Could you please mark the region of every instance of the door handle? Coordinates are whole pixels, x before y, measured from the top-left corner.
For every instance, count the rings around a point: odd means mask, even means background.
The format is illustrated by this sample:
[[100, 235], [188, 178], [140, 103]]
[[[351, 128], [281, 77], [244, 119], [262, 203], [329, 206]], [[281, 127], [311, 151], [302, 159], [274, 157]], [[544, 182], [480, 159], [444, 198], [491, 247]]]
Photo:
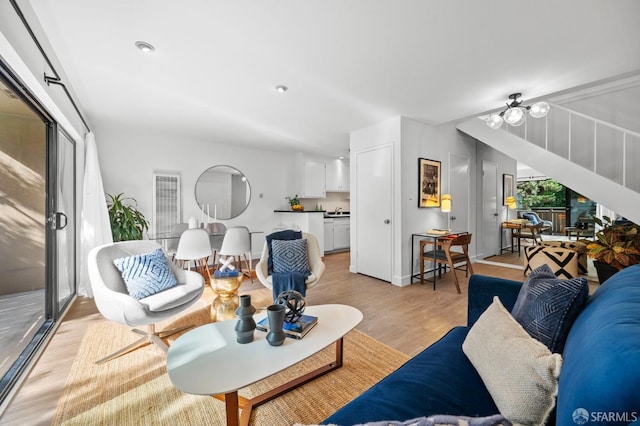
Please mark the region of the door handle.
[[450, 219], [450, 220], [455, 221], [456, 219], [456, 217], [455, 216], [451, 216]]
[[389, 219], [385, 219], [384, 222], [385, 224], [389, 224], [390, 222], [390, 220]]
[[[67, 216], [63, 213], [61, 212], [57, 212], [56, 215], [56, 228], [57, 230], [61, 230], [65, 228], [68, 224], [68, 220]], [[64, 223], [62, 226], [61, 223], [61, 219], [64, 219]]]

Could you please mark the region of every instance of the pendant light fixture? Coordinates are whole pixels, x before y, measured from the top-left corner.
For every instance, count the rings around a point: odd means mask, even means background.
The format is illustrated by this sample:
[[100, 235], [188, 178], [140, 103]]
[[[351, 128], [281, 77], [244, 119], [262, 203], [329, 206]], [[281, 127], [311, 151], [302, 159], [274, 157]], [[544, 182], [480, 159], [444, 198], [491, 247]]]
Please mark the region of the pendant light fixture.
[[522, 106], [521, 93], [515, 93], [508, 96], [511, 101], [507, 104], [506, 108], [500, 113], [491, 114], [486, 121], [487, 125], [493, 129], [498, 129], [502, 126], [503, 122], [507, 122], [510, 125], [515, 126], [519, 126], [524, 123], [526, 116], [525, 112], [528, 111], [530, 116], [534, 118], [541, 118], [547, 115], [550, 108], [549, 104], [545, 102], [537, 102], [529, 106]]

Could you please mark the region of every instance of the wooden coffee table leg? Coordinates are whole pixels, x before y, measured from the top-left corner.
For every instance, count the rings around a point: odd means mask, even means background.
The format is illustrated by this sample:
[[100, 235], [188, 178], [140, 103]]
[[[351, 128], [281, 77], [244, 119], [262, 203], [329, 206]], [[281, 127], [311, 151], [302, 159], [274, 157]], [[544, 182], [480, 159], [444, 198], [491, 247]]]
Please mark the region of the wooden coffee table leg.
[[226, 408], [226, 414], [227, 426], [239, 426], [239, 414], [238, 395], [237, 391], [233, 391], [224, 395], [224, 399]]
[[[227, 426], [244, 426], [248, 425], [252, 409], [276, 398], [317, 378], [343, 366], [343, 337], [336, 341], [335, 360], [308, 373], [262, 394], [250, 399], [239, 397], [237, 391], [232, 392], [222, 395], [212, 395], [214, 398], [225, 401], [226, 410]], [[242, 409], [241, 416], [238, 412]]]

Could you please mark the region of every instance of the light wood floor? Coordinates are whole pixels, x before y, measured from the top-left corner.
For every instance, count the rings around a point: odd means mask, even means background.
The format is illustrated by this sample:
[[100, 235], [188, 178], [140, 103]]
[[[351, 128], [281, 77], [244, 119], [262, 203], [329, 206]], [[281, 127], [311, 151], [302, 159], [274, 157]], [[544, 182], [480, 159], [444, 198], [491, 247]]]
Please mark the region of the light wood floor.
[[[458, 272], [462, 294], [457, 295], [450, 271], [437, 281], [437, 290], [429, 283], [400, 287], [363, 275], [349, 273], [349, 252], [325, 255], [326, 271], [320, 284], [308, 292], [306, 299], [308, 304], [341, 303], [355, 306], [363, 312], [364, 318], [357, 329], [396, 349], [413, 356], [442, 337], [451, 327], [466, 324], [467, 294], [467, 281], [463, 272]], [[80, 344], [88, 326], [103, 319], [98, 312], [92, 299], [78, 298], [70, 309], [42, 356], [9, 406], [0, 419], [0, 425], [33, 426], [50, 426], [60, 396]], [[522, 270], [475, 263], [473, 267], [476, 274], [497, 276], [523, 281]], [[254, 284], [245, 279], [240, 290], [241, 294], [251, 292], [254, 305], [259, 306], [269, 300], [271, 293], [254, 279]], [[150, 347], [140, 350], [156, 350]]]

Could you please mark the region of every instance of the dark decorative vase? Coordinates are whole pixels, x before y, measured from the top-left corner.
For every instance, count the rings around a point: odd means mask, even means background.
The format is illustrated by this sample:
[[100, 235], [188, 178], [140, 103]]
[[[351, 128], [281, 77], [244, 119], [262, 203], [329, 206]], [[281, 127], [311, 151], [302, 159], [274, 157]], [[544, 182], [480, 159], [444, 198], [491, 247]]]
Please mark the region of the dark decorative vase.
[[274, 304], [267, 307], [267, 314], [269, 325], [269, 331], [266, 337], [266, 339], [271, 346], [281, 346], [286, 338], [286, 334], [283, 330], [283, 326], [286, 309], [284, 305]]
[[599, 283], [602, 284], [609, 278], [613, 275], [618, 272], [618, 269], [608, 264], [594, 260], [593, 263], [597, 273], [598, 277]]
[[238, 318], [235, 328], [237, 338], [237, 342], [243, 344], [252, 342], [254, 338], [254, 332], [256, 325], [253, 316], [256, 310], [251, 304], [251, 295], [242, 295], [240, 298], [240, 304], [235, 313]]

